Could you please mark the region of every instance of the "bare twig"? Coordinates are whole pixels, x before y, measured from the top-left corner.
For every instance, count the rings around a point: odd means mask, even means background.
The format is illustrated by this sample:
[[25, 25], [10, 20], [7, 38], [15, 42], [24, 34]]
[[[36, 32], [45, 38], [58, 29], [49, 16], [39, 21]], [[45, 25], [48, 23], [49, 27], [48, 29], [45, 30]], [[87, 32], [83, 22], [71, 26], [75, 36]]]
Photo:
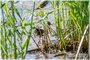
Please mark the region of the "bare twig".
[[84, 38], [89, 26], [87, 24], [87, 26], [81, 39], [81, 41], [78, 48], [75, 58], [75, 60], [77, 59], [81, 46], [84, 40]]
[[32, 35], [31, 37], [38, 48], [39, 49], [40, 49], [39, 45], [38, 45]]

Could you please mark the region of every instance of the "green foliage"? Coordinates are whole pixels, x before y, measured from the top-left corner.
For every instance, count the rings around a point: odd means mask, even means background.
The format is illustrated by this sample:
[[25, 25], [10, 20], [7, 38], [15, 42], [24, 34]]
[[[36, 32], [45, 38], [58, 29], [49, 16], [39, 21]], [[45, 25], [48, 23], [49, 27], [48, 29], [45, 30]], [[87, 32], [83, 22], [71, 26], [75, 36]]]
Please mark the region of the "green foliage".
[[[50, 29], [45, 32], [47, 32], [46, 36], [45, 36], [47, 40], [50, 40], [48, 35], [48, 31], [52, 28], [49, 26], [49, 28], [47, 26], [46, 22], [48, 18], [52, 18], [51, 17], [47, 17], [51, 14], [55, 15], [54, 16], [54, 18], [55, 24], [53, 25], [56, 29], [56, 33], [54, 30], [54, 33], [56, 37], [59, 42], [58, 43], [58, 49], [62, 49], [66, 47], [67, 45], [67, 41], [71, 41], [69, 42], [73, 44], [74, 47], [74, 43], [77, 41], [80, 42], [80, 40], [85, 29], [85, 28], [89, 23], [89, 12], [88, 7], [89, 1], [62, 1], [58, 0], [58, 1], [55, 0], [50, 2], [51, 3], [51, 7], [49, 8], [53, 8], [52, 11], [48, 11], [46, 14], [46, 11], [42, 8], [40, 11], [36, 12], [35, 11], [35, 2], [33, 2], [33, 11], [28, 10], [30, 9], [24, 8], [28, 14], [29, 13], [31, 16], [32, 14], [31, 19], [28, 23], [25, 19], [26, 15], [23, 19], [21, 15], [21, 14], [18, 9], [14, 6], [14, 2], [12, 1], [10, 1], [11, 7], [9, 6], [8, 2], [0, 2], [1, 3], [0, 8], [2, 12], [2, 16], [1, 27], [0, 26], [1, 30], [1, 39], [0, 37], [1, 45], [1, 53], [2, 59], [11, 58], [18, 59], [18, 57], [22, 58], [22, 59], [24, 58], [29, 46], [29, 44], [32, 33], [33, 30], [35, 25], [39, 23], [40, 24], [44, 27], [45, 30], [47, 28]], [[28, 36], [27, 37], [23, 44], [23, 40], [24, 32], [27, 26], [29, 26], [29, 31], [27, 33]], [[36, 17], [35, 14], [39, 17], [41, 18], [39, 22], [35, 21], [34, 22], [34, 17]], [[18, 16], [20, 20], [20, 24], [16, 24], [18, 20], [15, 19], [17, 18]], [[64, 12], [64, 8], [67, 8], [66, 12]], [[18, 32], [18, 28], [21, 28], [20, 32], [19, 30]], [[52, 31], [49, 32], [53, 33]], [[62, 14], [60, 13], [61, 11], [62, 13]], [[66, 17], [65, 17], [64, 15], [66, 15]], [[60, 5], [61, 3], [61, 7]], [[64, 19], [66, 18], [66, 20]], [[86, 37], [85, 39], [87, 39]], [[18, 40], [18, 44], [17, 42]], [[68, 23], [65, 23], [66, 22]], [[88, 37], [88, 34], [87, 35]]]

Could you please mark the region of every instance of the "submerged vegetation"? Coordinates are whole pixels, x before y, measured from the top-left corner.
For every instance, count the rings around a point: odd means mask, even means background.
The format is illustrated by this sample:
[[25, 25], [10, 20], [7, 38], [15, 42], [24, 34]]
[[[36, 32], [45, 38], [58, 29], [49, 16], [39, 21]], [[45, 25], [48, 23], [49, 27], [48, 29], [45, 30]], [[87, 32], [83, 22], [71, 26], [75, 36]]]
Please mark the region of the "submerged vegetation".
[[[30, 45], [30, 43], [33, 43], [30, 40], [32, 39], [40, 51], [45, 55], [45, 53], [48, 53], [54, 50], [55, 50], [55, 52], [61, 51], [65, 50], [67, 52], [71, 51], [75, 51], [80, 50], [80, 53], [88, 53], [89, 37], [89, 9], [88, 7], [90, 3], [89, 1], [66, 1], [54, 0], [52, 1], [46, 1], [46, 5], [44, 2], [44, 6], [42, 6], [36, 9], [36, 1], [32, 1], [33, 3], [32, 10], [27, 9], [29, 8], [25, 8], [21, 7], [28, 13], [26, 16], [22, 17], [22, 13], [20, 13], [19, 9], [15, 6], [15, 2], [13, 1], [0, 1], [0, 7], [2, 19], [0, 20], [1, 22], [0, 33], [1, 31], [1, 36], [0, 40], [1, 44], [0, 43], [1, 51], [1, 58], [4, 59], [10, 58], [11, 59], [20, 59], [20, 58], [24, 59]], [[46, 11], [44, 7], [49, 5], [50, 4], [50, 7], [48, 8], [53, 8], [50, 11]], [[30, 16], [30, 20], [28, 22], [25, 18], [29, 15]], [[37, 17], [41, 18], [39, 20], [35, 20], [36, 16]], [[55, 41], [54, 38], [52, 41], [51, 38], [52, 37], [55, 37]], [[53, 20], [50, 20], [48, 19], [53, 18]], [[25, 38], [23, 37], [28, 36]], [[51, 15], [51, 17], [48, 16]], [[55, 22], [53, 23], [52, 21], [53, 21]], [[78, 47], [79, 45], [80, 47], [80, 48]], [[38, 44], [37, 42], [38, 40]], [[82, 44], [81, 42], [82, 40]], [[81, 43], [81, 47], [80, 45]], [[57, 54], [56, 56], [58, 56]], [[51, 37], [50, 36], [51, 34]], [[77, 54], [78, 56], [78, 53]]]

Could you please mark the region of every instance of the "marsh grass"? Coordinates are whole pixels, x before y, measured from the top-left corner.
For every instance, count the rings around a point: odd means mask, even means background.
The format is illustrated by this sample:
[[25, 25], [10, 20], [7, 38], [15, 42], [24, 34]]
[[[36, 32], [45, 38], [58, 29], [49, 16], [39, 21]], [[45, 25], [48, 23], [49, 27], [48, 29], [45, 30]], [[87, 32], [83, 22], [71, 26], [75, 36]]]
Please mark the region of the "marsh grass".
[[[47, 13], [45, 11], [42, 7], [39, 12], [36, 12], [35, 7], [35, 1], [33, 1], [33, 8], [31, 12], [28, 8], [24, 8], [30, 15], [31, 13], [31, 18], [29, 22], [26, 22], [24, 18], [22, 18], [21, 14], [18, 9], [14, 6], [14, 1], [10, 1], [10, 3], [11, 7], [10, 7], [8, 2], [2, 2], [1, 0], [0, 4], [1, 2], [1, 7], [0, 7], [2, 15], [1, 25], [0, 29], [1, 27], [1, 37], [0, 39], [1, 43], [0, 48], [1, 46], [1, 58], [3, 59], [12, 58], [17, 59], [21, 58], [24, 59], [28, 49], [30, 42], [29, 44], [31, 37], [33, 40], [34, 42], [37, 46], [39, 48], [38, 44], [37, 44], [35, 39], [33, 38], [35, 37], [32, 37], [32, 31], [34, 30], [34, 26], [37, 24], [41, 24], [44, 30], [45, 30], [44, 35], [44, 40], [46, 40], [47, 44], [46, 42], [47, 47], [49, 42], [50, 42], [49, 31], [51, 34], [55, 34], [55, 38], [56, 37], [58, 41], [57, 46], [58, 48], [55, 50], [67, 50], [71, 48], [67, 48], [68, 44], [68, 41], [73, 47], [74, 48], [70, 50], [74, 50], [77, 49], [82, 37], [82, 33], [83, 34], [86, 27], [89, 23], [89, 12], [88, 7], [89, 1], [65, 1], [56, 0], [52, 1], [49, 1], [51, 5], [52, 10]], [[48, 19], [48, 15], [51, 15], [49, 14], [54, 14], [54, 18], [55, 24], [52, 25], [56, 28], [56, 31], [49, 26], [47, 24]], [[22, 43], [23, 41], [23, 37], [25, 33], [27, 25], [28, 27], [29, 25], [29, 31], [27, 31], [27, 35], [28, 35], [24, 43]], [[38, 22], [34, 21], [34, 17], [37, 17], [38, 15], [41, 18]], [[87, 34], [83, 37], [85, 37], [84, 40], [89, 41], [88, 38], [89, 40], [88, 34], [89, 36], [88, 31]], [[17, 25], [16, 22], [17, 24], [17, 18], [18, 16], [20, 20], [20, 24]], [[21, 29], [19, 32], [18, 27], [22, 28]], [[88, 45], [83, 46], [85, 47]], [[61, 3], [61, 7], [60, 5]], [[37, 16], [35, 16], [36, 14]]]
[[[28, 48], [30, 38], [32, 31], [33, 19], [34, 7], [33, 8], [32, 18], [31, 19], [30, 24], [27, 25], [30, 25], [30, 29], [28, 35], [28, 37], [24, 44], [22, 44], [22, 40], [25, 28], [25, 24], [24, 21], [20, 15], [19, 11], [15, 8], [14, 3], [14, 1], [9, 1], [11, 2], [11, 6], [10, 10], [11, 8], [11, 12], [10, 14], [9, 10], [10, 12], [8, 2], [3, 3], [5, 2], [1, 3], [2, 8], [1, 6], [2, 10], [2, 17], [3, 15], [2, 28], [1, 27], [2, 32], [1, 34], [2, 34], [1, 44], [2, 42], [1, 47], [2, 53], [1, 54], [3, 59], [8, 58], [13, 58], [17, 59], [19, 56], [23, 59], [25, 55]], [[18, 25], [17, 28], [15, 22], [16, 24], [16, 18], [15, 13], [16, 13], [18, 17], [19, 17], [21, 22], [21, 26], [19, 26], [23, 29], [22, 30], [20, 33], [17, 29]], [[5, 24], [7, 23], [7, 25], [10, 29], [9, 31]], [[18, 38], [19, 45], [18, 45], [16, 41]], [[5, 23], [5, 18], [7, 18], [6, 22]], [[19, 50], [18, 46], [19, 47], [21, 48]], [[35, 6], [35, 2], [34, 5], [33, 6]], [[5, 16], [4, 14], [5, 12]], [[10, 23], [10, 27], [9, 25]], [[7, 22], [8, 21], [10, 22]], [[3, 42], [5, 43], [2, 43]]]

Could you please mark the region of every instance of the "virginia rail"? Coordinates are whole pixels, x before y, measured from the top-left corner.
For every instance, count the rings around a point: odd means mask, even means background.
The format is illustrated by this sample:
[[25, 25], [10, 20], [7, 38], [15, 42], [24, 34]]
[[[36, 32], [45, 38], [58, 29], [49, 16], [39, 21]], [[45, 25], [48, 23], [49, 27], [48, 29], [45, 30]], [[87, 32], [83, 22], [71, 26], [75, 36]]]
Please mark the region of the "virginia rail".
[[34, 34], [39, 37], [38, 45], [39, 45], [42, 52], [44, 52], [45, 42], [43, 39], [40, 39], [44, 37], [42, 37], [44, 34], [44, 30], [40, 28], [35, 28]]
[[40, 28], [36, 28], [34, 32], [36, 35], [40, 37], [43, 36], [44, 30]]

